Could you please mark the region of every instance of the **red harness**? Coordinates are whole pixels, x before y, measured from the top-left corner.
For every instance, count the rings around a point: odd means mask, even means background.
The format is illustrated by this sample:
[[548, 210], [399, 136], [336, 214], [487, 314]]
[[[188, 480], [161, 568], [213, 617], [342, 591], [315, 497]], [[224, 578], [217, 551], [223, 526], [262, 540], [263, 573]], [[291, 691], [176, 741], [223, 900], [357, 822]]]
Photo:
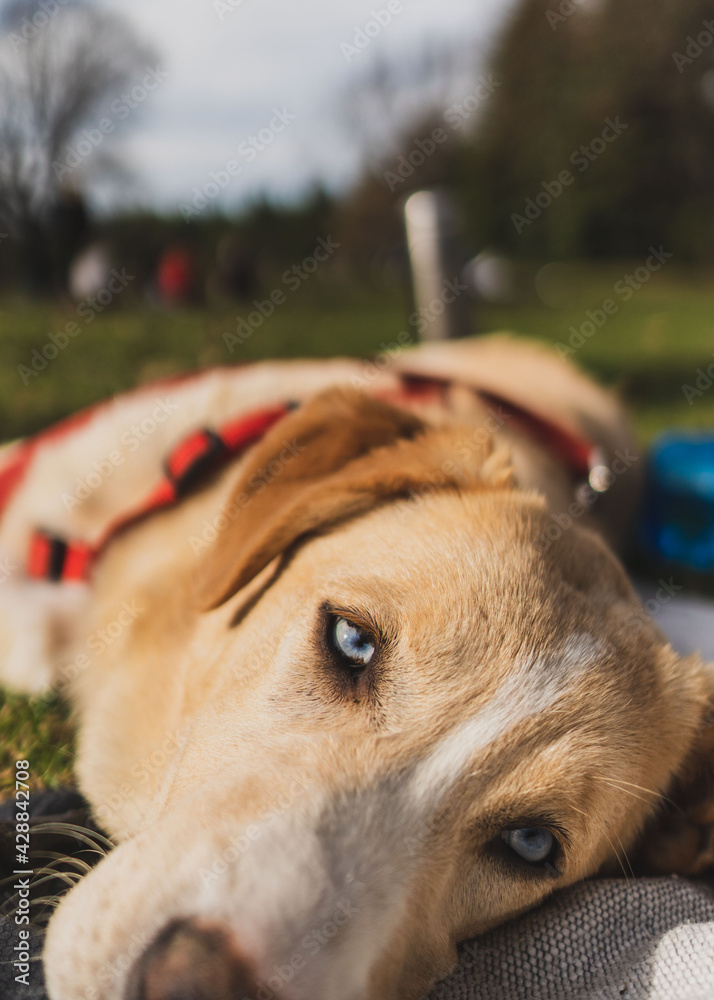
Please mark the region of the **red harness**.
[[[57, 582], [84, 581], [90, 578], [93, 566], [111, 541], [120, 533], [152, 513], [176, 503], [203, 483], [209, 475], [244, 453], [262, 438], [268, 430], [298, 405], [287, 403], [254, 411], [215, 430], [207, 428], [196, 430], [181, 440], [171, 451], [164, 462], [164, 478], [155, 489], [109, 525], [98, 543], [91, 545], [83, 541], [62, 539], [40, 528], [32, 533], [25, 571], [29, 577]], [[487, 405], [497, 407], [513, 425], [518, 426], [553, 453], [570, 472], [575, 482], [587, 482], [593, 469], [599, 462], [599, 451], [591, 442], [579, 437], [496, 394], [478, 389], [478, 395]], [[0, 517], [21, 483], [39, 446], [65, 436], [85, 424], [96, 412], [97, 407], [91, 407], [20, 444], [14, 459], [0, 473]], [[416, 375], [402, 375], [403, 389], [399, 394], [384, 395], [385, 400], [399, 404], [415, 403], [433, 397], [440, 398], [452, 382]]]

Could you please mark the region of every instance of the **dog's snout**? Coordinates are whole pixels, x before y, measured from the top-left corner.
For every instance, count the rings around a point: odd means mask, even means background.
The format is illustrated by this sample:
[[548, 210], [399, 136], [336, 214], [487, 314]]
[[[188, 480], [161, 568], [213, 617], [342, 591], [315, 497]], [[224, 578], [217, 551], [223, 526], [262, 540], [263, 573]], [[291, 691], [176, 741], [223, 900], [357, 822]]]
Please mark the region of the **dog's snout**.
[[125, 996], [125, 1000], [245, 1000], [255, 997], [258, 987], [255, 975], [248, 960], [242, 956], [228, 933], [219, 927], [183, 920], [171, 923], [156, 938], [136, 963]]

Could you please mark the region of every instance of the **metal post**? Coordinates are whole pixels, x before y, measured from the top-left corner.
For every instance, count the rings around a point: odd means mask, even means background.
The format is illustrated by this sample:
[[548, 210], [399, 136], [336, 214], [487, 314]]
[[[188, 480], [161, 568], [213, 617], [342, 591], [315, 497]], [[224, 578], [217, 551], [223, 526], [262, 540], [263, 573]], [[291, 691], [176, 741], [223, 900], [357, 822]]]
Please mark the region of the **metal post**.
[[468, 336], [471, 331], [466, 293], [460, 289], [464, 258], [456, 215], [449, 198], [444, 192], [425, 190], [411, 194], [405, 205], [405, 220], [416, 308], [423, 323], [422, 340], [450, 339]]

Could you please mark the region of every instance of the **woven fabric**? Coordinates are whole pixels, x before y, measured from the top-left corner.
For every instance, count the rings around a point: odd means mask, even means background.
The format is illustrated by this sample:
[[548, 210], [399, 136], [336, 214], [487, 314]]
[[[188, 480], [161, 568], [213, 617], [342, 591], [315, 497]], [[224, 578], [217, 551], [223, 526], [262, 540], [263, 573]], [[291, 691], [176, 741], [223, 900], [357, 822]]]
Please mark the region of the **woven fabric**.
[[551, 898], [543, 907], [461, 947], [459, 964], [448, 979], [434, 987], [427, 1000], [714, 1000], [714, 890], [708, 885], [671, 877], [662, 879], [606, 880], [583, 883]]

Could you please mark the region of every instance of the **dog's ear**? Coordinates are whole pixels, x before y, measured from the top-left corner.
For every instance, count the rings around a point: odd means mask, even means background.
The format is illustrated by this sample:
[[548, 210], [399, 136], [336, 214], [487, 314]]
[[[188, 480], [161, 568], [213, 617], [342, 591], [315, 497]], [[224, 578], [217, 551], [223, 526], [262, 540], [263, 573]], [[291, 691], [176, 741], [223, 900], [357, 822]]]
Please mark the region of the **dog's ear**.
[[[274, 426], [249, 457], [227, 507], [230, 522], [206, 556], [197, 579], [198, 605], [207, 610], [221, 605], [300, 538], [357, 515], [389, 499], [417, 493], [426, 486], [469, 486], [482, 479], [484, 460], [491, 450], [489, 442], [472, 443], [466, 463], [444, 441], [445, 432], [431, 430], [419, 416], [375, 399], [355, 390], [333, 389], [319, 395]], [[496, 472], [497, 462], [491, 461], [492, 482], [506, 483], [510, 471]]]
[[699, 690], [697, 697], [700, 710], [692, 744], [670, 786], [663, 797], [659, 809], [647, 826], [634, 852], [635, 869], [644, 874], [676, 874], [694, 876], [714, 867], [714, 665], [701, 664], [697, 657], [684, 661], [693, 666], [698, 676]]

